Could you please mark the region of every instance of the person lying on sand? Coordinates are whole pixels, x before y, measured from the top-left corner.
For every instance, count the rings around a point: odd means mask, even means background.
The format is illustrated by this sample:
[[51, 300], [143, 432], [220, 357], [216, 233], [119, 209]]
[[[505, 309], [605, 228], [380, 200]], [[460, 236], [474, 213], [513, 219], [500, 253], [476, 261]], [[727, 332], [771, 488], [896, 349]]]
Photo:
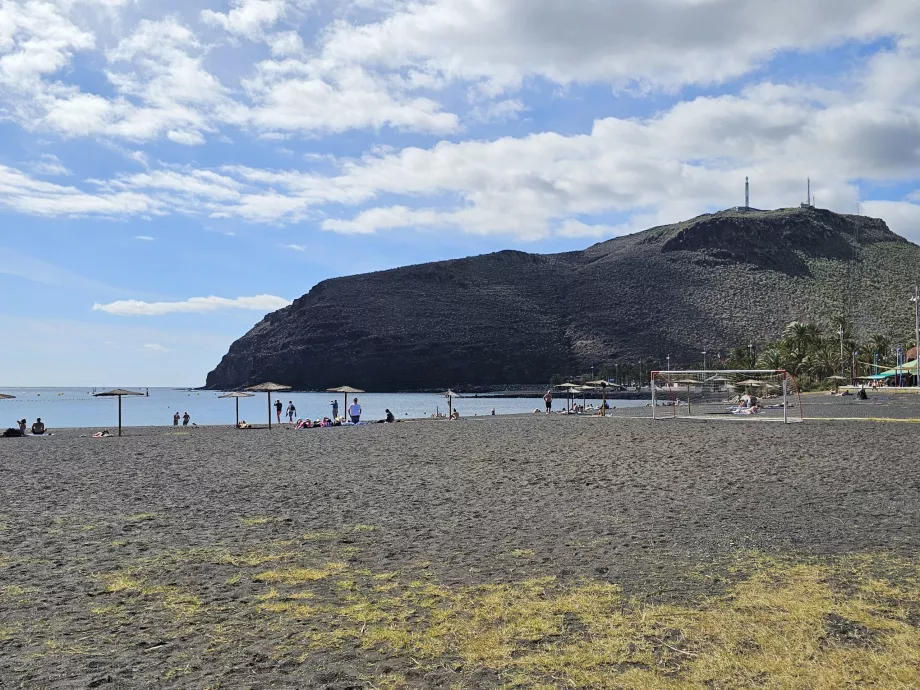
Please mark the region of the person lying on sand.
[[246, 422], [245, 420], [241, 420], [238, 425], [237, 428], [242, 429], [251, 429], [251, 425]]
[[104, 438], [113, 437], [114, 435], [108, 430], [102, 430], [104, 431], [98, 432], [93, 434], [93, 438]]

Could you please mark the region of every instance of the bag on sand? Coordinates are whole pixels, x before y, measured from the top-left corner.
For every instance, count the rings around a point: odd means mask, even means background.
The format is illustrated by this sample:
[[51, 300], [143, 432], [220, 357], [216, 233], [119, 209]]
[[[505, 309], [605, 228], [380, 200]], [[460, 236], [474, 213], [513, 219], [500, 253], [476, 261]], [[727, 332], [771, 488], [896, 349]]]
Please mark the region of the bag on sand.
[[15, 428], [9, 428], [1, 435], [4, 437], [23, 437], [24, 435], [19, 429]]

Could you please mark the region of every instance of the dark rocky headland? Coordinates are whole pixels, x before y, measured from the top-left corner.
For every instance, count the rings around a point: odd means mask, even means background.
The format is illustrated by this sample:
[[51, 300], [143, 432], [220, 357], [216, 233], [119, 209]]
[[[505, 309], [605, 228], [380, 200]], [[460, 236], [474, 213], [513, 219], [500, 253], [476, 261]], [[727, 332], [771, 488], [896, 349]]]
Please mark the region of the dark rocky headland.
[[857, 333], [911, 331], [914, 319], [905, 299], [920, 275], [920, 247], [893, 233], [882, 220], [809, 208], [769, 211], [726, 211], [600, 243], [582, 251], [545, 256], [511, 251], [324, 281], [286, 308], [268, 315], [234, 345], [207, 378], [207, 388], [231, 389], [271, 380], [309, 391], [347, 383], [378, 391], [424, 389], [463, 385], [488, 386], [547, 381], [553, 374], [577, 373], [598, 365], [672, 354], [672, 363], [699, 363], [700, 353], [776, 338], [791, 320], [825, 322], [837, 315], [847, 316]]

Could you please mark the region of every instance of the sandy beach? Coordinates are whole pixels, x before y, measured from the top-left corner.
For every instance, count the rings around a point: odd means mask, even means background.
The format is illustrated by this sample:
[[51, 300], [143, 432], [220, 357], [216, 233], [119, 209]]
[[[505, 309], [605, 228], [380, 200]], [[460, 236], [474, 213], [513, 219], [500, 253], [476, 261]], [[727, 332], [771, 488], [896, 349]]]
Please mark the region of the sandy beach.
[[[790, 583], [789, 597], [817, 596], [815, 587], [798, 592], [803, 577], [831, 593], [821, 596], [814, 646], [824, 654], [868, 654], [869, 646], [852, 642], [852, 627], [885, 654], [884, 641], [897, 620], [913, 645], [920, 645], [911, 615], [920, 621], [916, 584], [885, 604], [871, 600], [884, 625], [853, 609], [866, 581], [916, 582], [915, 555], [920, 547], [919, 425], [864, 422], [744, 423], [548, 417], [544, 415], [317, 430], [131, 429], [123, 439], [92, 439], [89, 430], [68, 430], [44, 439], [0, 439], [0, 688], [257, 688], [740, 687], [704, 683], [713, 632], [661, 618], [664, 611], [685, 610], [689, 621], [742, 600], [744, 582]], [[736, 670], [713, 678], [743, 679], [768, 651], [765, 637]], [[566, 650], [602, 644], [605, 662], [571, 660]], [[847, 622], [839, 640], [828, 633], [830, 615]], [[609, 621], [625, 620], [615, 647]], [[907, 687], [878, 672], [881, 687]], [[824, 663], [816, 651], [808, 664]]]

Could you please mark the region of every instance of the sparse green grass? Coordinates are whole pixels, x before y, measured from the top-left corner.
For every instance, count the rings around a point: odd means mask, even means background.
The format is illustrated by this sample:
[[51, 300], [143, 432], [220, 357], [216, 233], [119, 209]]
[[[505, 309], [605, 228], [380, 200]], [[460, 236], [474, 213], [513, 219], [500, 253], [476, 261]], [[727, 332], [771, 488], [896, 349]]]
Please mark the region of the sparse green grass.
[[157, 518], [157, 514], [153, 513], [139, 513], [132, 515], [126, 516], [124, 519], [129, 522], [140, 522], [151, 521]]
[[[501, 688], [615, 688], [701, 690], [755, 687], [767, 688], [913, 690], [920, 686], [920, 565], [881, 554], [830, 560], [776, 559], [757, 553], [740, 554], [732, 567], [707, 574], [705, 568], [693, 570], [696, 579], [722, 579], [730, 583], [721, 595], [681, 604], [651, 604], [626, 597], [617, 585], [587, 580], [562, 582], [552, 577], [537, 577], [512, 583], [445, 587], [426, 571], [378, 572], [341, 563], [305, 564], [302, 552], [269, 570], [236, 573], [227, 582], [247, 580], [246, 598], [220, 604], [228, 617], [248, 621], [246, 626], [219, 626], [208, 632], [209, 654], [254, 640], [275, 639], [273, 655], [302, 661], [346, 648], [364, 650], [409, 660], [418, 668], [448, 668], [462, 688], [469, 674], [481, 669], [500, 678]], [[209, 606], [205, 598], [170, 585], [170, 571], [188, 555], [144, 561], [148, 570], [131, 567], [101, 577], [108, 591], [119, 599], [94, 604], [92, 613], [124, 622], [141, 613], [164, 615], [162, 634], [187, 634], [190, 619]], [[396, 672], [366, 676], [367, 686], [384, 689], [406, 687], [407, 680]], [[265, 554], [221, 558], [220, 566], [243, 560], [264, 565]], [[0, 639], [22, 638], [24, 633], [8, 626], [0, 629]], [[43, 653], [77, 653], [55, 640]]]
[[530, 549], [517, 549], [510, 551], [508, 555], [514, 558], [529, 558], [535, 555], [534, 551]]
[[346, 569], [347, 565], [343, 563], [328, 563], [320, 568], [290, 568], [267, 571], [255, 575], [253, 579], [258, 582], [280, 583], [287, 584], [298, 584], [320, 580], [327, 578]]
[[373, 532], [378, 530], [379, 528], [373, 525], [359, 524], [361, 523], [354, 525], [353, 530], [355, 532]]

